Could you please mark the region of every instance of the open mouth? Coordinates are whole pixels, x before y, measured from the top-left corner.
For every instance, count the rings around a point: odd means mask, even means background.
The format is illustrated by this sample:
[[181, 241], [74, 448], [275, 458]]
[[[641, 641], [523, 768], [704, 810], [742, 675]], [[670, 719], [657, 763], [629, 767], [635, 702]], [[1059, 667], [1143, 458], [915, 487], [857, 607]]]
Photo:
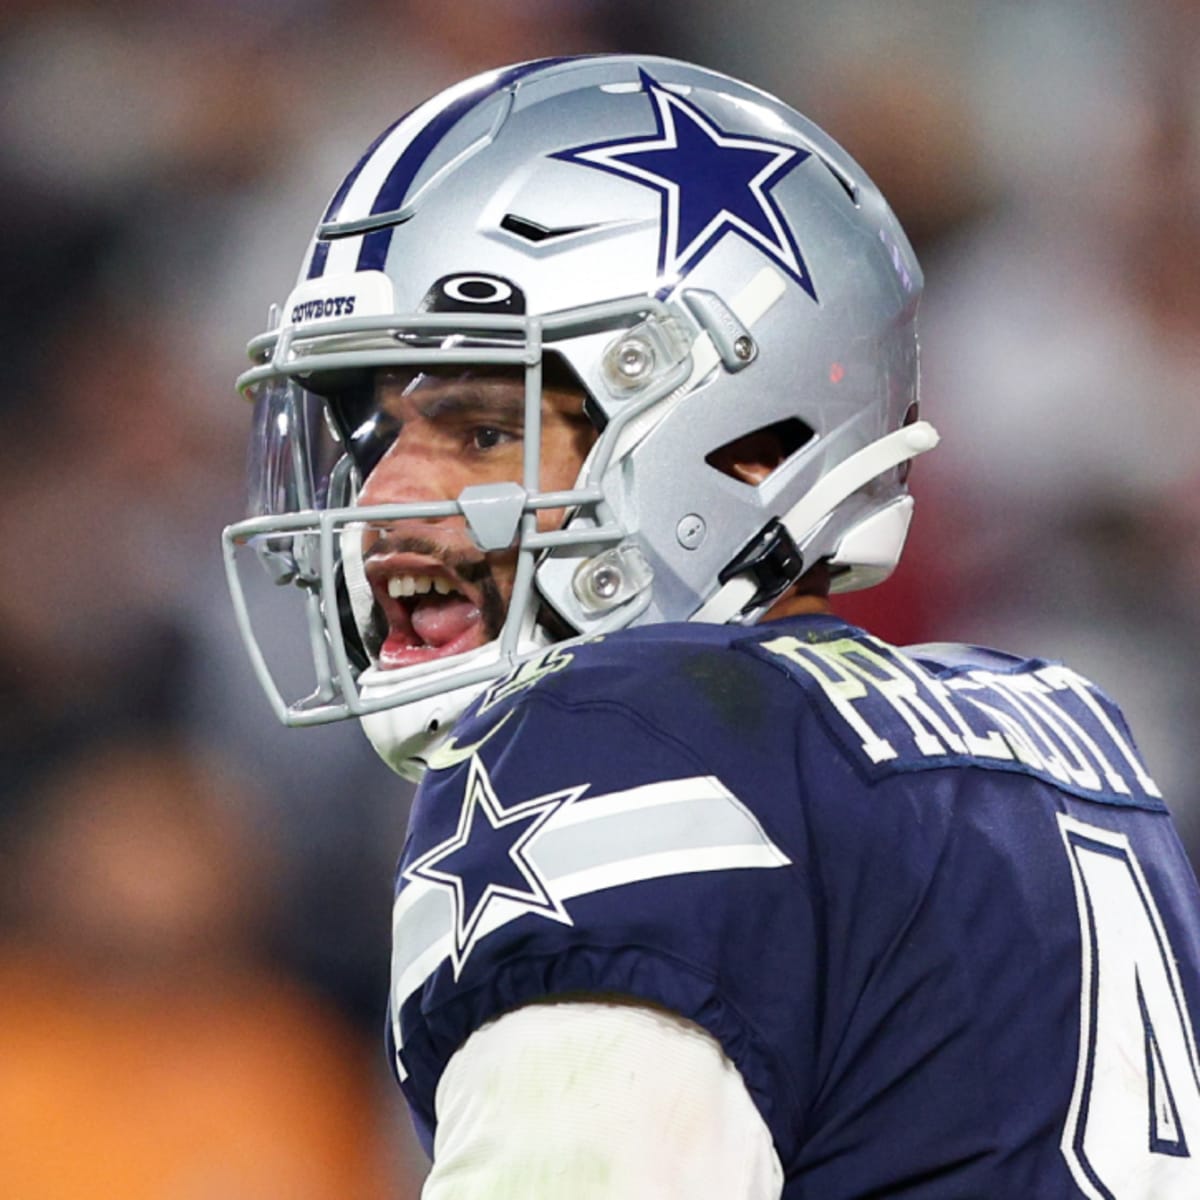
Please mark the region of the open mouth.
[[487, 637], [479, 600], [474, 590], [439, 564], [405, 562], [391, 556], [368, 564], [368, 575], [378, 611], [382, 614], [385, 633], [378, 651], [379, 666], [385, 669], [398, 669], [461, 653], [483, 644]]

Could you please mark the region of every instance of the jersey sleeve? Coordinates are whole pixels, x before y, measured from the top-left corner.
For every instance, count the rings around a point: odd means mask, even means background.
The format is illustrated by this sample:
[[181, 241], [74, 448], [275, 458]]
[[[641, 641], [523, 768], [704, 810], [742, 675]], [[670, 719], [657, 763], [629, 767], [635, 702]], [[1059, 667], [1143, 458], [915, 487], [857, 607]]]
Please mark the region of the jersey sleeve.
[[[428, 775], [418, 795], [401, 864], [395, 912], [391, 1028], [398, 1072], [428, 1149], [435, 1123], [433, 1096], [448, 1060], [476, 1029], [503, 1013], [548, 996], [617, 995], [669, 1010], [709, 1031], [736, 1067], [776, 1139], [799, 1129], [804, 1085], [794, 1074], [804, 1052], [779, 1053], [807, 1022], [808, 976], [819, 970], [810, 895], [788, 879], [795, 862], [773, 808], [795, 785], [786, 775], [793, 749], [789, 735], [772, 735], [773, 763], [756, 756], [759, 770], [722, 771], [717, 760], [744, 761], [737, 745], [713, 754], [719, 740], [733, 741], [746, 716], [700, 699], [695, 678], [647, 697], [645, 673], [578, 671], [569, 685], [541, 686], [456, 730], [456, 761]], [[763, 668], [747, 661], [739, 668], [760, 676]], [[697, 723], [696, 703], [708, 717]]]

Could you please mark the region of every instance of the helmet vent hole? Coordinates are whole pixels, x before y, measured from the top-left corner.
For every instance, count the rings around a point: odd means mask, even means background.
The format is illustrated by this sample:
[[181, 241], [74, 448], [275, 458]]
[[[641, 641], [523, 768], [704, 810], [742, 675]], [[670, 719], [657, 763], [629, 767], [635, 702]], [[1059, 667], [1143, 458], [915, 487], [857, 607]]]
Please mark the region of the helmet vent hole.
[[502, 229], [529, 242], [538, 243], [569, 236], [586, 230], [592, 226], [547, 227], [527, 218], [510, 213], [502, 218], [500, 225]]
[[794, 416], [756, 429], [728, 442], [706, 455], [705, 460], [708, 465], [724, 474], [741, 482], [757, 486], [765, 482], [776, 469], [811, 440], [815, 432], [805, 423]]

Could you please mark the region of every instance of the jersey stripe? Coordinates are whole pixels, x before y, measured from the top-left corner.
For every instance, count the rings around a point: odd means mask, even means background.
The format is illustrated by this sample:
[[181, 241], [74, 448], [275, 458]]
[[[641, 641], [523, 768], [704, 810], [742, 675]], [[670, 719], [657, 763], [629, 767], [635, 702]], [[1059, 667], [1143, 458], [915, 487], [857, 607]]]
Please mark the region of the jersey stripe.
[[[714, 776], [699, 776], [656, 783], [577, 801], [559, 810], [525, 848], [552, 897], [559, 902], [627, 884], [669, 876], [736, 869], [766, 869], [788, 866], [790, 859], [772, 842], [752, 813]], [[451, 954], [453, 923], [451, 903], [445, 891], [421, 880], [405, 883], [393, 909], [393, 955], [391, 1007], [396, 1045], [402, 1044], [398, 1016], [403, 1004]], [[496, 897], [481, 918], [472, 941], [476, 942], [530, 911], [529, 906]]]

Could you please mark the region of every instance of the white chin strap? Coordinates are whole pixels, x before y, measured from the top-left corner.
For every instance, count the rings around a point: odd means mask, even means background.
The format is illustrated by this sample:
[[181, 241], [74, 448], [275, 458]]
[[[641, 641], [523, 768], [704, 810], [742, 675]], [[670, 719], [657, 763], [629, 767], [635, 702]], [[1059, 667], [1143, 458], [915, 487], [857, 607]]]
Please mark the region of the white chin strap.
[[481, 682], [463, 686], [447, 692], [364, 715], [360, 719], [361, 727], [374, 748], [387, 765], [398, 774], [412, 782], [419, 782], [425, 771], [425, 762], [431, 752], [443, 743], [466, 708], [488, 684]]
[[[814, 529], [840, 504], [856, 491], [886, 471], [932, 449], [938, 444], [939, 436], [933, 426], [925, 421], [919, 421], [892, 432], [858, 451], [834, 467], [781, 518], [781, 522], [797, 546], [802, 546]], [[747, 572], [731, 579], [714, 593], [690, 619], [697, 622], [723, 624], [737, 616], [751, 601], [757, 589], [756, 583]]]
[[[466, 708], [504, 674], [498, 670], [496, 675], [455, 687], [452, 683], [445, 690], [424, 698], [400, 701], [393, 706], [363, 715], [359, 720], [364, 732], [381, 758], [401, 776], [414, 782], [419, 782], [433, 753], [444, 745]], [[409, 679], [400, 681], [388, 676], [411, 674], [405, 671], [391, 672], [371, 667], [360, 676], [359, 685], [362, 697], [367, 700], [382, 698], [409, 685]], [[521, 659], [548, 648], [553, 643], [548, 633], [530, 616], [525, 620], [516, 655]], [[452, 669], [498, 661], [499, 643], [494, 641], [458, 656]]]
[[339, 534], [344, 580], [348, 595], [352, 615], [361, 637], [370, 624], [374, 601], [371, 586], [366, 575], [362, 546], [363, 524], [348, 524]]

